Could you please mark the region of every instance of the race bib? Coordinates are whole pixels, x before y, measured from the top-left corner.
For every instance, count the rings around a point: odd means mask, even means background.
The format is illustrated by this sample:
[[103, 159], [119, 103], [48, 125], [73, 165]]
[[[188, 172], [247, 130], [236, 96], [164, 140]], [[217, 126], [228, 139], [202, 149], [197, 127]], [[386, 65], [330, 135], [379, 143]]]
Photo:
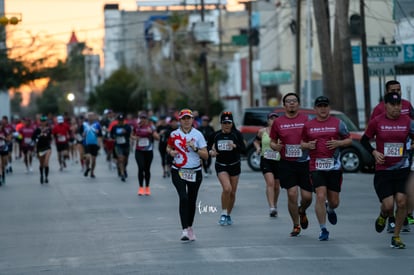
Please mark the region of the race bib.
[[196, 180], [196, 171], [192, 169], [179, 169], [178, 173], [181, 179], [191, 182], [195, 182]]
[[76, 134], [76, 138], [78, 141], [82, 141], [83, 139], [82, 135], [80, 134]]
[[315, 166], [317, 170], [332, 170], [330, 169], [334, 168], [334, 159], [332, 158], [317, 158], [315, 162]]
[[217, 149], [220, 151], [229, 151], [233, 150], [233, 141], [231, 140], [221, 140], [217, 141]]
[[402, 157], [403, 153], [404, 145], [403, 143], [384, 143], [384, 156], [391, 157]]
[[126, 142], [126, 141], [125, 137], [121, 136], [117, 136], [119, 137], [116, 137], [116, 143], [119, 144], [125, 144]]
[[266, 150], [264, 153], [264, 157], [265, 159], [274, 160], [280, 160], [280, 153], [277, 151], [270, 150]]
[[0, 146], [4, 146], [6, 144], [4, 140], [0, 140]]
[[138, 146], [141, 147], [145, 147], [150, 145], [150, 140], [147, 138], [139, 138], [138, 142]]
[[58, 135], [57, 139], [58, 139], [59, 142], [65, 142], [66, 140], [66, 136], [62, 135]]
[[32, 139], [28, 137], [25, 137], [24, 139], [24, 143], [27, 144], [31, 144], [32, 143]]
[[300, 144], [286, 144], [285, 147], [285, 153], [286, 157], [293, 158], [298, 158], [302, 157], [302, 152]]

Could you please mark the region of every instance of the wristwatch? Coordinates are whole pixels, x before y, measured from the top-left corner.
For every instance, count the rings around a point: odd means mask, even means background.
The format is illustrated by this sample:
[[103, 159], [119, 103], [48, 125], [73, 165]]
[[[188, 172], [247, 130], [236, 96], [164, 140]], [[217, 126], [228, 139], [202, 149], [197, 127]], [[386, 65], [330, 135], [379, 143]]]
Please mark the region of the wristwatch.
[[195, 147], [194, 152], [198, 153], [197, 152], [199, 151], [199, 148], [197, 147]]

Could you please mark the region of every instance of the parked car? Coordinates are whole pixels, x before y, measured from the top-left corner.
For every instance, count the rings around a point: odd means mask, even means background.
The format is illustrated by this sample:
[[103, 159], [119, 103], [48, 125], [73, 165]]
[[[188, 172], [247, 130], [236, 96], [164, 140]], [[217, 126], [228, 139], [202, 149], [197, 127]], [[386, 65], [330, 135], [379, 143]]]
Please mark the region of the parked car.
[[[332, 109], [330, 114], [342, 120], [347, 126], [353, 140], [352, 145], [341, 150], [341, 162], [344, 172], [355, 172], [362, 171], [364, 172], [373, 171], [375, 163], [374, 159], [370, 153], [359, 143], [363, 133], [344, 113]], [[284, 107], [254, 107], [244, 109], [243, 122], [240, 130], [246, 142], [247, 150], [246, 158], [249, 166], [253, 171], [260, 171], [260, 156], [255, 151], [253, 143], [259, 129], [267, 125], [267, 114], [271, 112], [279, 113], [279, 117], [284, 114]], [[315, 111], [312, 109], [302, 108], [299, 112], [306, 114], [311, 118], [315, 118]]]

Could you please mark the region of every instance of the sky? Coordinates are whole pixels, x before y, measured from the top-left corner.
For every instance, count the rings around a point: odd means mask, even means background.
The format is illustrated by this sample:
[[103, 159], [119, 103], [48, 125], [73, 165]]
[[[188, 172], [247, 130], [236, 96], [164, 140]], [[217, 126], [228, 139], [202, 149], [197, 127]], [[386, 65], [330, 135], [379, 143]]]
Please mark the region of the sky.
[[[77, 37], [80, 42], [86, 42], [86, 45], [92, 48], [94, 53], [102, 54], [102, 43], [104, 36], [104, 27], [103, 8], [106, 3], [118, 3], [120, 10], [136, 10], [136, 0], [30, 0], [4, 0], [6, 14], [18, 13], [21, 14], [22, 21], [17, 25], [8, 25], [8, 46], [17, 48], [22, 47], [31, 43], [34, 37], [43, 43], [53, 44], [54, 51], [61, 55], [66, 53], [66, 44], [69, 41], [72, 31], [75, 31]], [[237, 0], [227, 0], [229, 6], [234, 6], [238, 3]]]
[[[85, 42], [88, 47], [93, 48], [91, 53], [103, 55], [102, 46], [104, 35], [104, 17], [103, 8], [105, 4], [119, 4], [119, 10], [133, 11], [137, 9], [136, 4], [136, 0], [3, 0], [7, 17], [17, 14], [22, 20], [18, 25], [7, 25], [7, 46], [12, 49], [12, 59], [22, 55], [24, 59], [36, 59], [40, 55], [51, 55], [53, 60], [64, 60], [66, 57], [66, 45], [69, 41], [73, 31], [75, 32], [79, 42]], [[46, 81], [40, 81], [32, 83], [30, 87], [26, 86], [18, 88], [23, 94], [23, 105], [27, 105], [29, 101], [29, 95], [31, 91], [39, 91], [43, 89]], [[229, 10], [240, 8], [238, 4], [238, 0], [227, 0]]]

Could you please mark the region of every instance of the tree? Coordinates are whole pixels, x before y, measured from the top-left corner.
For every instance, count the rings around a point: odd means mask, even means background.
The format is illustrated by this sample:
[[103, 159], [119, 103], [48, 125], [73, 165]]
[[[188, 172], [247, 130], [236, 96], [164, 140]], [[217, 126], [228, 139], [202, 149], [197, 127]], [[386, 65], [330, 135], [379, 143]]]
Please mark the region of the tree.
[[100, 112], [107, 108], [112, 109], [117, 112], [130, 113], [136, 113], [137, 111], [145, 108], [145, 102], [141, 99], [146, 97], [145, 91], [139, 89], [142, 82], [138, 74], [130, 71], [127, 68], [123, 67], [116, 71], [102, 84], [97, 87], [95, 91], [90, 96], [88, 100], [88, 105]]
[[331, 98], [333, 108], [346, 112], [353, 121], [358, 125], [358, 118], [355, 94], [355, 85], [350, 38], [350, 33], [348, 20], [349, 0], [335, 1], [336, 5], [334, 33], [334, 50], [331, 46], [332, 41], [331, 37], [329, 0], [313, 0], [314, 8], [314, 13], [317, 29], [319, 45], [319, 49], [322, 57], [321, 60], [323, 80], [323, 94]]

